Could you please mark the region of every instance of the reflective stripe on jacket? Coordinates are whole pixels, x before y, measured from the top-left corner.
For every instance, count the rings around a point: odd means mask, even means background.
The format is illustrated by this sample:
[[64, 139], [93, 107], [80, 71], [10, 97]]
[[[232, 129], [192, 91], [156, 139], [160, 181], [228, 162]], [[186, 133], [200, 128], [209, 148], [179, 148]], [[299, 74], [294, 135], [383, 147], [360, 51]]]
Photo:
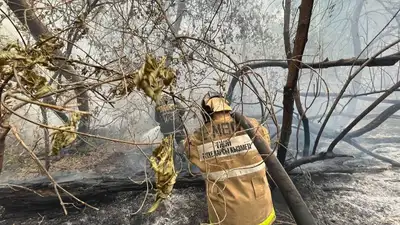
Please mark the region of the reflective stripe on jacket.
[[[230, 115], [226, 113], [226, 116], [212, 121], [206, 124], [192, 135], [185, 144], [185, 150], [191, 162], [199, 167], [205, 179], [208, 202], [208, 209], [209, 219], [212, 224], [229, 225], [245, 225], [272, 224], [275, 219], [275, 214], [268, 182], [266, 175], [266, 166], [250, 138], [243, 129], [239, 128]], [[255, 128], [258, 129], [257, 134], [263, 136], [269, 143], [269, 136], [267, 130], [263, 127], [259, 125], [255, 119], [249, 119]]]

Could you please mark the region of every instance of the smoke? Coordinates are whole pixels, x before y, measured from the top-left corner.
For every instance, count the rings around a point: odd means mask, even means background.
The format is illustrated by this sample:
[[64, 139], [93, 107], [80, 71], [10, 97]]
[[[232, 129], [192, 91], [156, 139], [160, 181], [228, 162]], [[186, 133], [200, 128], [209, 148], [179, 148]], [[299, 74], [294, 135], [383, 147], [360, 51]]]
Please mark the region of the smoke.
[[141, 142], [159, 142], [161, 141], [163, 137], [161, 132], [160, 131], [160, 126], [157, 126], [149, 130], [142, 135], [140, 139]]

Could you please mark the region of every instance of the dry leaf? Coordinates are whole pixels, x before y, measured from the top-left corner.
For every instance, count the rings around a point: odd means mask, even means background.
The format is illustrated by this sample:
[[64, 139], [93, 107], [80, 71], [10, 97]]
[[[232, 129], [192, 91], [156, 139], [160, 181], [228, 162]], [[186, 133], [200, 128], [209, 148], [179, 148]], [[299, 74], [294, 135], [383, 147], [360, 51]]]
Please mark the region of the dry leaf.
[[166, 60], [165, 56], [158, 61], [152, 55], [148, 54], [145, 62], [139, 70], [127, 76], [124, 80], [120, 82], [118, 86], [111, 91], [117, 96], [123, 96], [132, 92], [136, 88], [143, 91], [148, 97], [157, 102], [161, 95], [162, 90], [166, 87], [170, 86], [173, 82], [175, 80], [176, 76], [173, 70], [165, 66]]
[[58, 41], [58, 39], [54, 37], [48, 38], [42, 37], [38, 44], [32, 47], [21, 47], [19, 44], [11, 43], [5, 46], [0, 52], [0, 79], [2, 80], [9, 76], [14, 76], [18, 75], [20, 81], [23, 87], [18, 87], [28, 91], [31, 96], [39, 97], [49, 92], [51, 89], [47, 83], [47, 79], [38, 73], [36, 69], [37, 66], [42, 66], [49, 70], [55, 70], [55, 67], [51, 63], [54, 52], [58, 49], [62, 47], [62, 43]]
[[[59, 154], [61, 149], [69, 145], [74, 142], [74, 141], [77, 137], [77, 135], [75, 132], [77, 129], [77, 125], [79, 121], [81, 116], [79, 113], [73, 112], [68, 123], [68, 124], [58, 127], [64, 131], [58, 130], [57, 130], [51, 134], [52, 138], [52, 150], [49, 155], [57, 155]], [[73, 132], [68, 132], [68, 131], [72, 131]]]
[[161, 144], [153, 151], [153, 155], [150, 157], [150, 161], [151, 167], [154, 171], [156, 176], [156, 200], [152, 207], [146, 213], [151, 213], [155, 211], [158, 207], [161, 201], [169, 197], [173, 189], [173, 187], [176, 181], [177, 175], [175, 171], [173, 157], [173, 136], [169, 136], [164, 138]]

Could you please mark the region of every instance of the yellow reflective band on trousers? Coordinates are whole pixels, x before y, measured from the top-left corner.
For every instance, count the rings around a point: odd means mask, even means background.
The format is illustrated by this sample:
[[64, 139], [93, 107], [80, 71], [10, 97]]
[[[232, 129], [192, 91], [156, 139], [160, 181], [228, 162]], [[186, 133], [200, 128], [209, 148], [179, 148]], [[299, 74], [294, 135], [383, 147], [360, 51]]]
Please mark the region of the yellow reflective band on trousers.
[[273, 207], [271, 214], [270, 212], [270, 215], [265, 219], [267, 220], [265, 220], [261, 223], [258, 225], [270, 225], [274, 222], [276, 217], [275, 212]]
[[[264, 221], [257, 225], [269, 225], [273, 224], [274, 220], [275, 222], [276, 216], [274, 208], [272, 208], [272, 212], [270, 214]], [[215, 225], [212, 223], [208, 224], [211, 225]], [[204, 224], [203, 222], [202, 224]]]

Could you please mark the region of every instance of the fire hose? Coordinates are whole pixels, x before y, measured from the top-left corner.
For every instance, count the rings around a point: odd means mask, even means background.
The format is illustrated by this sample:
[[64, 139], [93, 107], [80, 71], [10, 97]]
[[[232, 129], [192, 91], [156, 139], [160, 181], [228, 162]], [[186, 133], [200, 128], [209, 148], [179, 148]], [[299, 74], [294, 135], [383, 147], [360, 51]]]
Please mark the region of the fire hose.
[[281, 164], [268, 146], [264, 139], [260, 135], [256, 135], [256, 131], [252, 125], [247, 119], [247, 118], [240, 113], [237, 112], [232, 114], [232, 116], [236, 122], [243, 128], [253, 141], [253, 142], [263, 159], [266, 164], [269, 173], [274, 182], [279, 189], [286, 202], [289, 209], [293, 217], [298, 225], [316, 225], [316, 224], [312, 215], [297, 189]]

